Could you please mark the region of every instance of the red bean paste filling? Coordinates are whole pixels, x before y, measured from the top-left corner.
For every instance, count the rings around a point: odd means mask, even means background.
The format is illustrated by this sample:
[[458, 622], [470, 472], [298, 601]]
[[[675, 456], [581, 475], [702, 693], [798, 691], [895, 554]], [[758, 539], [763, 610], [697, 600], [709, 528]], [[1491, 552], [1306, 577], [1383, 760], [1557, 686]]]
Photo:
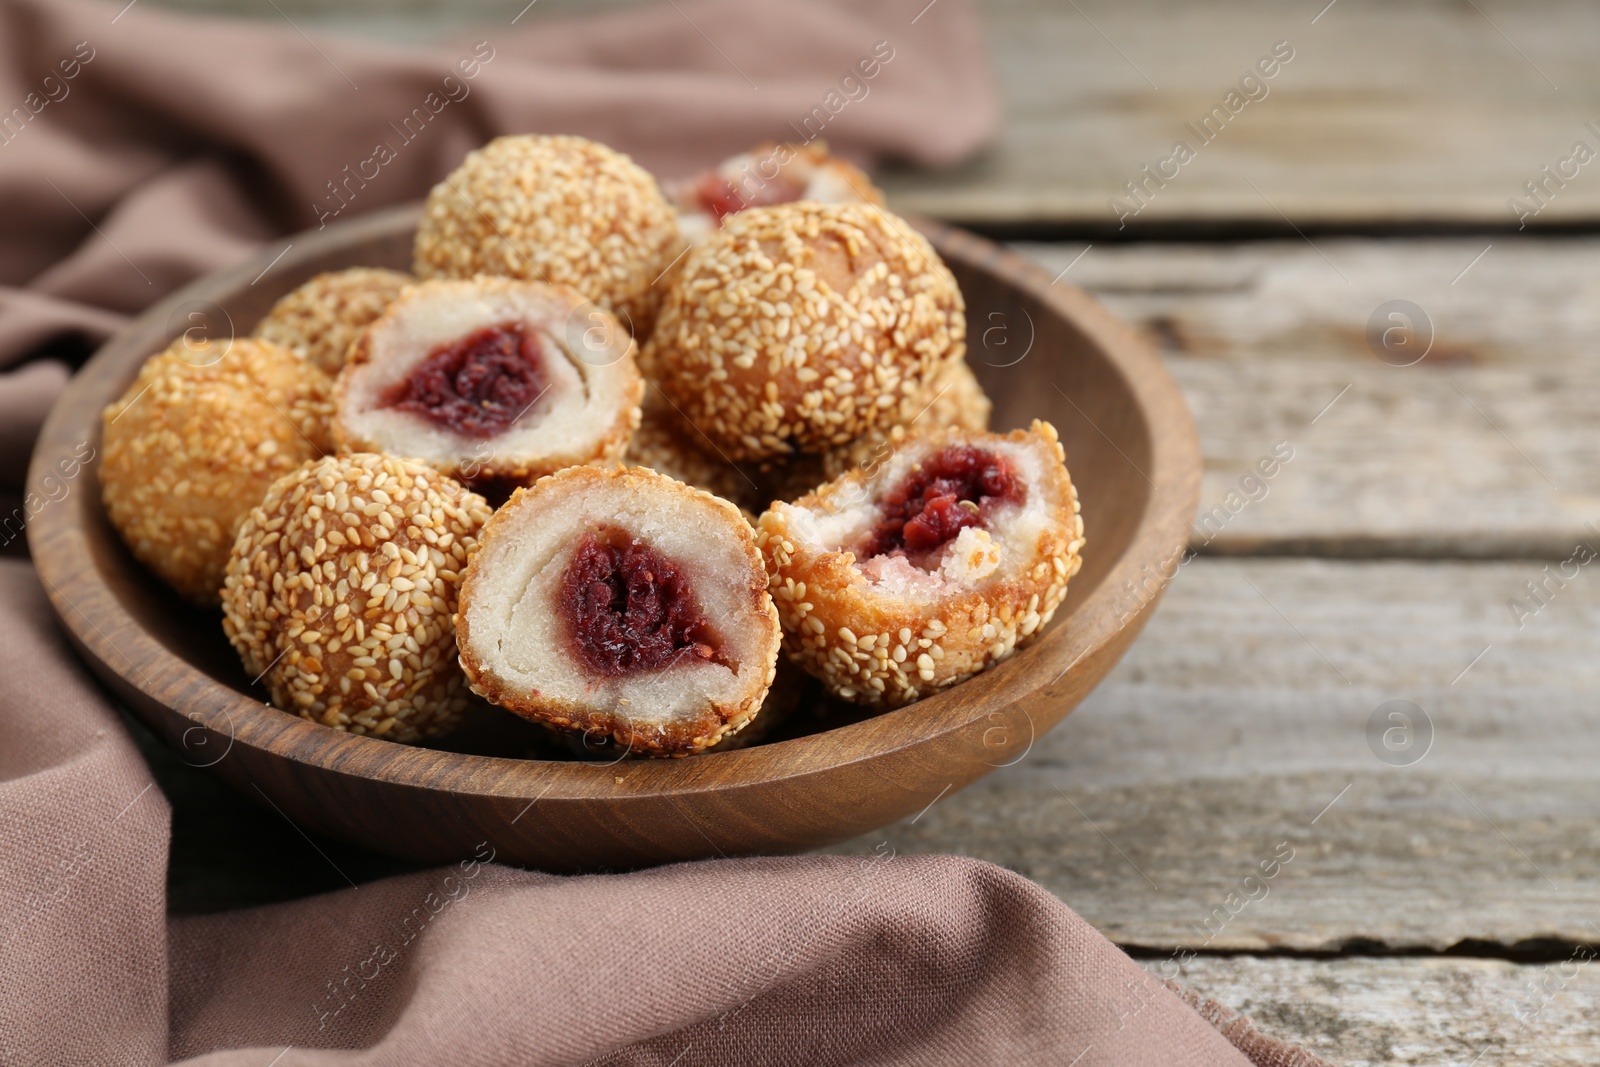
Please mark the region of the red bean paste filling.
[[749, 207], [762, 207], [795, 202], [803, 196], [806, 186], [780, 171], [772, 180], [766, 180], [752, 173], [742, 189], [717, 171], [707, 172], [695, 186], [694, 197], [703, 210], [716, 218], [719, 224], [728, 216]]
[[412, 369], [408, 376], [382, 394], [378, 406], [411, 412], [461, 436], [484, 439], [501, 434], [521, 417], [547, 387], [543, 348], [537, 336], [516, 322], [486, 327], [456, 341], [438, 347]]
[[670, 559], [617, 528], [603, 526], [584, 533], [560, 580], [559, 607], [569, 625], [574, 651], [586, 668], [599, 675], [616, 676], [658, 670], [677, 662], [710, 660], [732, 666], [720, 655], [721, 639], [700, 607], [687, 575]]
[[970, 445], [951, 445], [925, 459], [881, 500], [881, 518], [868, 536], [859, 557], [864, 560], [880, 555], [903, 555], [916, 565], [930, 570], [943, 547], [968, 527], [987, 528], [987, 520], [996, 506], [1024, 499], [1024, 486], [1003, 457]]

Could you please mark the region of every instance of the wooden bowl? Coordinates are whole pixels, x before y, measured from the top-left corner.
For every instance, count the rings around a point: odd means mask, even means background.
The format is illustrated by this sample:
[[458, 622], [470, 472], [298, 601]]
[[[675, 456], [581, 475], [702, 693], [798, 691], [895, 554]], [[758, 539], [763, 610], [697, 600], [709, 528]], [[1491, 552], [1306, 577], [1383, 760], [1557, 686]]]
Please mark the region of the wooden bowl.
[[278, 297], [317, 272], [359, 265], [408, 268], [417, 208], [407, 206], [300, 235], [233, 269], [206, 277], [150, 309], [96, 354], [57, 403], [35, 448], [29, 489], [53, 500], [28, 525], [30, 547], [49, 598], [76, 646], [113, 692], [193, 764], [210, 767], [244, 793], [317, 830], [395, 854], [445, 862], [490, 848], [503, 861], [562, 871], [612, 869], [711, 856], [798, 851], [837, 842], [917, 812], [938, 797], [1023, 758], [1038, 735], [1060, 721], [1112, 667], [1148, 618], [1183, 549], [1198, 497], [1201, 463], [1194, 426], [1174, 383], [1144, 343], [1086, 295], [993, 243], [944, 226], [918, 222], [956, 274], [967, 299], [971, 364], [994, 401], [994, 426], [1004, 430], [1044, 417], [1058, 427], [1082, 501], [1087, 540], [1083, 567], [1051, 625], [1034, 643], [995, 669], [920, 703], [873, 717], [796, 715], [812, 732], [743, 749], [678, 759], [602, 763], [520, 758], [534, 747], [537, 728], [496, 712], [446, 749], [413, 747], [335, 731], [269, 707], [222, 636], [219, 615], [184, 604], [135, 562], [105, 518], [94, 461], [61, 491], [55, 464], [87, 443], [99, 451], [101, 410], [127, 388], [144, 359], [186, 328], [245, 335]]

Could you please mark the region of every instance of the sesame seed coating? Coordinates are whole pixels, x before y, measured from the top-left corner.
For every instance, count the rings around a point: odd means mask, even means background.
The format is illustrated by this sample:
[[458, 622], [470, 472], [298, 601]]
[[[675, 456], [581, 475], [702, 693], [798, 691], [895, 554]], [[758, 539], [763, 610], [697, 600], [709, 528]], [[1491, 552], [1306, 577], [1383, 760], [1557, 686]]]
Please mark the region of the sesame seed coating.
[[414, 269], [418, 277], [470, 277], [477, 274], [499, 275], [570, 286], [621, 318], [641, 338], [648, 334], [661, 293], [654, 283], [682, 248], [675, 212], [653, 177], [624, 154], [578, 136], [504, 136], [469, 154], [461, 165], [429, 194], [415, 240]]
[[223, 589], [224, 629], [250, 675], [263, 677], [275, 706], [336, 729], [408, 743], [445, 734], [458, 723], [471, 698], [458, 664], [453, 618], [461, 575], [491, 510], [483, 498], [427, 466], [387, 455], [359, 453], [316, 460], [277, 480], [245, 522], [233, 546]]
[[[691, 427], [672, 407], [657, 388], [649, 388], [643, 405], [641, 422], [630, 443], [624, 461], [628, 465], [648, 468], [732, 502], [747, 512], [765, 507], [760, 485], [753, 471], [745, 471], [709, 450], [710, 442]], [[748, 514], [749, 521], [754, 522], [754, 514]]]
[[691, 421], [733, 459], [760, 458], [838, 447], [896, 419], [903, 405], [919, 394], [945, 363], [965, 352], [964, 304], [956, 281], [927, 241], [877, 205], [801, 202], [741, 211], [689, 254], [666, 300], [641, 362]]
[[280, 299], [257, 325], [253, 336], [285, 346], [332, 376], [343, 366], [348, 348], [366, 325], [375, 320], [414, 278], [402, 272], [378, 268], [355, 268], [318, 274]]
[[1032, 544], [1016, 544], [996, 530], [1005, 565], [987, 578], [930, 596], [898, 595], [868, 582], [849, 548], [817, 544], [798, 532], [814, 517], [853, 505], [865, 484], [869, 493], [880, 494], [889, 487], [858, 470], [825, 484], [792, 505], [777, 503], [758, 520], [757, 539], [768, 562], [771, 589], [783, 629], [785, 653], [841, 699], [870, 706], [895, 708], [954, 685], [1006, 659], [1041, 632], [1066, 595], [1068, 580], [1079, 571], [1084, 538], [1078, 499], [1067, 472], [1056, 431], [1048, 422], [1035, 421], [1029, 429], [1002, 436], [949, 431], [906, 438], [901, 447], [914, 456], [929, 454], [948, 444], [1017, 443], [1051, 459], [1042, 478], [1027, 484], [1027, 492], [1041, 497], [1048, 520]]
[[135, 381], [102, 415], [103, 453], [99, 473], [107, 515], [137, 559], [189, 599], [204, 604], [216, 604], [233, 538], [250, 510], [259, 503], [275, 479], [327, 450], [331, 383], [323, 373], [279, 345], [250, 339], [210, 340], [196, 344], [180, 337], [162, 352], [146, 361]]
[[948, 362], [916, 397], [903, 404], [896, 423], [875, 428], [848, 444], [819, 454], [803, 454], [763, 464], [761, 483], [763, 501], [780, 500], [791, 502], [825, 482], [859, 468], [876, 468], [912, 434], [952, 428], [978, 432], [987, 431], [992, 404], [964, 358]]

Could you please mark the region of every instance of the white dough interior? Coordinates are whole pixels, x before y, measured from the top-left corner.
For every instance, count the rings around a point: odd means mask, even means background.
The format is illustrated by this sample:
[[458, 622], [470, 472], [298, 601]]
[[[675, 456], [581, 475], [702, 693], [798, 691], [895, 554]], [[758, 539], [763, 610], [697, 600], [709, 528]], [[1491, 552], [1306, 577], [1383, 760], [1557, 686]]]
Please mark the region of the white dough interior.
[[[1003, 503], [986, 512], [986, 530], [966, 529], [945, 545], [932, 570], [924, 570], [902, 557], [884, 556], [856, 560], [856, 570], [871, 591], [892, 597], [933, 600], [956, 591], [1017, 577], [1026, 561], [1034, 559], [1038, 542], [1048, 529], [1053, 501], [1047, 500], [1042, 490], [1046, 469], [1056, 458], [1031, 442], [1001, 441], [981, 446], [1006, 460], [1025, 491], [1021, 503]], [[790, 531], [816, 552], [855, 551], [881, 517], [880, 497], [900, 484], [918, 463], [943, 447], [920, 443], [902, 448], [881, 465], [872, 478], [846, 485], [842, 494], [834, 494], [832, 507], [801, 508], [786, 504]], [[991, 562], [997, 550], [998, 564]]]
[[[455, 291], [408, 304], [374, 328], [372, 361], [354, 367], [341, 416], [350, 432], [396, 453], [448, 468], [483, 464], [492, 457], [535, 457], [590, 453], [612, 428], [624, 389], [615, 368], [628, 344], [626, 333], [618, 328], [614, 348], [596, 347], [590, 321], [569, 322], [570, 306], [558, 300], [526, 292], [485, 292], [468, 295]], [[486, 327], [518, 323], [538, 339], [544, 356], [540, 371], [548, 387], [511, 426], [489, 439], [458, 434], [415, 412], [380, 406], [382, 395], [401, 382], [436, 349], [454, 343]], [[587, 328], [583, 360], [574, 355], [569, 333]]]
[[[749, 589], [750, 558], [727, 531], [728, 516], [709, 512], [707, 502], [675, 493], [626, 493], [618, 483], [584, 484], [584, 490], [514, 516], [515, 525], [487, 544], [477, 568], [482, 576], [494, 575], [493, 585], [480, 580], [468, 605], [467, 620], [475, 654], [506, 682], [556, 699], [610, 707], [636, 723], [663, 723], [682, 716], [698, 716], [707, 705], [729, 703], [765, 680], [764, 632], [752, 617]], [[562, 576], [582, 535], [604, 524], [620, 529], [664, 555], [684, 572], [702, 611], [722, 640], [718, 656], [738, 668], [691, 656], [657, 670], [600, 678], [590, 673], [573, 654], [572, 636], [565, 613], [558, 609]]]

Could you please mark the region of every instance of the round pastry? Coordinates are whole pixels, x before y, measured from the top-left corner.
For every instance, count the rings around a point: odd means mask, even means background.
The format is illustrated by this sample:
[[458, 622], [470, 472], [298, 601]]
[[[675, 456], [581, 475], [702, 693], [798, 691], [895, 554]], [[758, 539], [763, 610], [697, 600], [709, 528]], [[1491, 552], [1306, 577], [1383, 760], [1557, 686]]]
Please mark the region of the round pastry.
[[288, 348], [334, 376], [343, 366], [348, 348], [368, 324], [375, 320], [414, 278], [402, 272], [376, 268], [353, 268], [316, 275], [279, 300], [257, 326], [253, 335]]
[[940, 369], [964, 351], [965, 323], [960, 289], [931, 246], [902, 222], [875, 205], [799, 203], [740, 211], [707, 241], [691, 250], [666, 300], [643, 363], [683, 413], [734, 461], [834, 448], [897, 420], [903, 405], [923, 392]]
[[839, 698], [862, 704], [891, 707], [910, 703], [989, 668], [1039, 633], [1064, 598], [1069, 580], [1078, 570], [1084, 538], [1078, 503], [1053, 426], [1036, 420], [1030, 429], [1001, 436], [955, 430], [908, 436], [875, 471], [853, 471], [791, 504], [776, 503], [758, 521], [758, 537], [772, 574], [771, 588], [782, 619], [786, 652]]
[[804, 145], [767, 142], [722, 161], [715, 168], [693, 178], [671, 183], [667, 190], [678, 210], [680, 228], [686, 240], [699, 241], [717, 229], [726, 217], [746, 208], [802, 201], [884, 204], [884, 197], [864, 172], [843, 158], [831, 155], [824, 140], [816, 140]]
[[469, 154], [457, 169], [430, 192], [415, 239], [414, 270], [421, 277], [467, 277], [488, 273], [573, 287], [623, 319], [641, 337], [647, 335], [662, 291], [654, 285], [682, 249], [675, 212], [652, 176], [625, 155], [579, 136], [504, 136]]
[[264, 681], [276, 706], [332, 728], [408, 743], [439, 736], [456, 726], [471, 699], [459, 667], [453, 621], [461, 572], [491, 511], [483, 498], [427, 466], [392, 456], [361, 453], [315, 460], [278, 480], [245, 522], [231, 551], [223, 591], [224, 629], [249, 674]]
[[136, 558], [184, 596], [201, 604], [216, 604], [231, 544], [241, 523], [276, 478], [328, 450], [329, 378], [288, 350], [264, 341], [242, 339], [193, 341], [181, 336], [163, 352], [146, 361], [134, 383], [103, 414], [103, 453], [99, 474], [106, 513]]
[[647, 387], [639, 428], [632, 437], [624, 461], [629, 465], [649, 468], [696, 488], [712, 493], [756, 514], [765, 507], [766, 500], [754, 471], [748, 471], [716, 454], [711, 441], [687, 423], [656, 386]]
[[615, 319], [570, 289], [504, 278], [481, 277], [469, 280], [424, 282], [408, 288], [354, 343], [335, 387], [334, 441], [343, 451], [378, 451], [415, 458], [464, 480], [499, 479], [527, 481], [570, 465], [620, 459], [638, 422], [642, 381], [633, 358], [633, 339]]
[[476, 693], [525, 717], [597, 738], [609, 735], [622, 750], [645, 755], [682, 755], [702, 750], [751, 720], [773, 680], [780, 637], [765, 570], [752, 531], [733, 504], [649, 470], [573, 467], [519, 490], [488, 524], [465, 576], [457, 622], [462, 664]]

